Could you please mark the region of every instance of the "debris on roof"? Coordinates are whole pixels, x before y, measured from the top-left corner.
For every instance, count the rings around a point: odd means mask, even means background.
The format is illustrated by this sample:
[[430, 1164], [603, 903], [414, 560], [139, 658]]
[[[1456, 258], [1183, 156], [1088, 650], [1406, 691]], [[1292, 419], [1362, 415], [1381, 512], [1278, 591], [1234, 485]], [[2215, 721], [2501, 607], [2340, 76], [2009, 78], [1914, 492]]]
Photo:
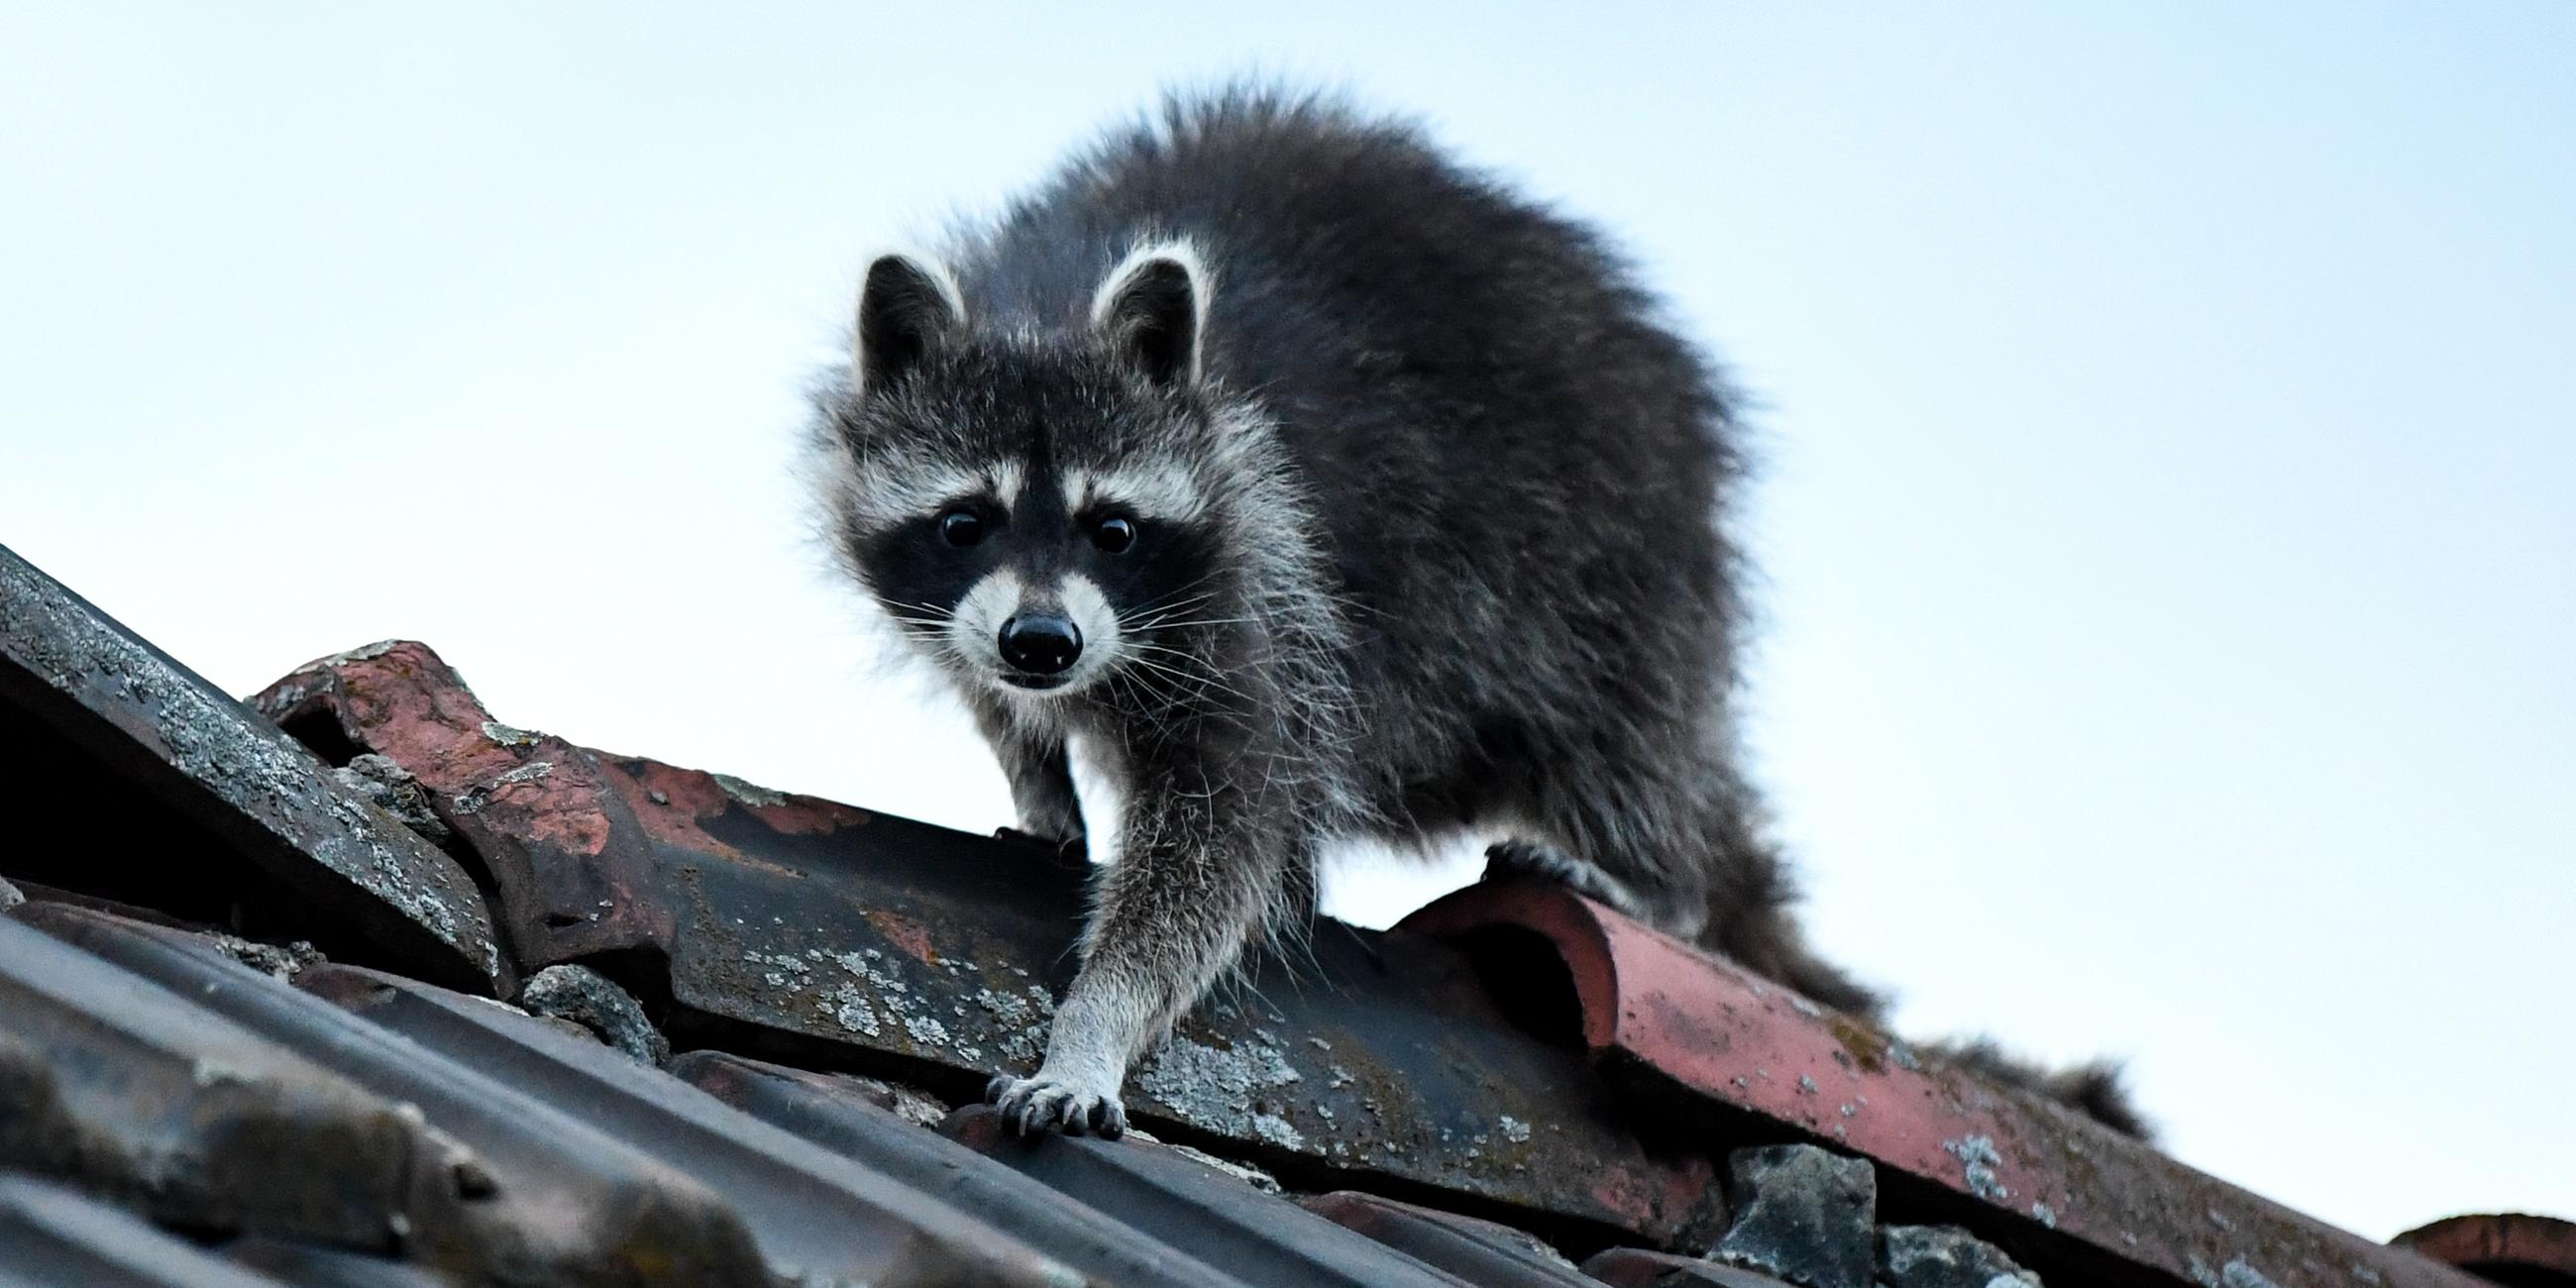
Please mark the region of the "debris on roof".
[[222, 694], [0, 549], [0, 725], [18, 817], [65, 823], [82, 845], [0, 850], [0, 1223], [0, 1281], [97, 1284], [1721, 1285], [1725, 1288], [1944, 1288], [1951, 1284], [2462, 1288], [2548, 1267], [2564, 1228], [2529, 1217], [2415, 1232], [2412, 1249], [2375, 1246], [2205, 1177], [2053, 1104], [1987, 1084], [1559, 889], [1499, 882], [1454, 894], [1386, 933], [1319, 923], [1306, 959], [1261, 965], [1142, 1065], [1128, 1140], [1009, 1138], [976, 1099], [994, 1067], [1032, 1067], [1078, 931], [1082, 871], [1041, 846], [970, 836], [503, 725], [425, 645], [393, 641], [311, 663], [244, 705]]

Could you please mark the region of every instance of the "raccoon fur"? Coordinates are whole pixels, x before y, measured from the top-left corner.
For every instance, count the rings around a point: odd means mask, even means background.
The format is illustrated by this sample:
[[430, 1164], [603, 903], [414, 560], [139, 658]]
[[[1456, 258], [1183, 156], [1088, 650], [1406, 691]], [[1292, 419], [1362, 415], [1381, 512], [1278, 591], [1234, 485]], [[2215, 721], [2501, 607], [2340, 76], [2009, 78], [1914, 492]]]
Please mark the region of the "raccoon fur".
[[1034, 1077], [997, 1076], [991, 1094], [1018, 1129], [1118, 1134], [1128, 1067], [1254, 943], [1309, 914], [1318, 850], [1340, 839], [1499, 835], [1487, 873], [1538, 873], [1843, 1010], [1874, 1016], [1880, 999], [1808, 950], [1790, 915], [1791, 888], [1738, 765], [1730, 706], [1743, 619], [1738, 554], [1721, 521], [1744, 472], [1730, 391], [1594, 233], [1449, 162], [1412, 129], [1311, 99], [1241, 91], [1184, 101], [1104, 141], [991, 223], [959, 233], [938, 255], [885, 255], [865, 272], [850, 369], [818, 395], [828, 528], [845, 567], [962, 694], [1008, 776], [1022, 832], [1074, 846], [1087, 831], [1068, 765], [1071, 738], [1124, 787], [1118, 860], [1097, 870], [1080, 963]]

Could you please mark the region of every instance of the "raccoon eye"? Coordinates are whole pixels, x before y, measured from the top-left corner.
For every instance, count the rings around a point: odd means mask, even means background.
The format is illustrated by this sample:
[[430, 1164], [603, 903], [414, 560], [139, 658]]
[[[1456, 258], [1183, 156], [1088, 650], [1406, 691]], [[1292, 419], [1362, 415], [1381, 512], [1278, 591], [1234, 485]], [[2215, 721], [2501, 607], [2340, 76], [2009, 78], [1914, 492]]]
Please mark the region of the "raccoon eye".
[[1136, 526], [1133, 521], [1124, 517], [1110, 517], [1095, 523], [1091, 534], [1094, 545], [1103, 552], [1113, 554], [1124, 552], [1132, 546], [1136, 537]]
[[938, 521], [938, 530], [941, 537], [950, 546], [962, 548], [975, 546], [983, 540], [986, 534], [986, 525], [982, 517], [969, 510], [959, 509], [945, 512]]

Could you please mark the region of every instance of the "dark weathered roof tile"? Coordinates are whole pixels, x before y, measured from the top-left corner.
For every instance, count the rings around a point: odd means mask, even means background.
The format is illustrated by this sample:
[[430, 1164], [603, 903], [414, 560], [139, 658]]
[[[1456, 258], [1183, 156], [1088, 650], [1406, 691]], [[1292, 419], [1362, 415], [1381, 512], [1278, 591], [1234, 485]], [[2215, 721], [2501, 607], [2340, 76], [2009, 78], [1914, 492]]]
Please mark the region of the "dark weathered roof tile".
[[496, 995], [508, 991], [510, 976], [480, 892], [459, 864], [336, 777], [295, 741], [11, 552], [0, 546], [0, 744], [11, 748], [13, 796], [52, 813], [27, 831], [26, 844], [55, 852], [13, 859], [12, 876], [114, 882], [108, 893], [142, 903], [192, 887], [212, 901], [261, 889], [303, 922], [311, 938], [366, 945], [390, 964], [443, 983]]
[[1545, 1245], [1513, 1227], [1457, 1215], [1353, 1191], [1340, 1191], [1301, 1200], [1306, 1209], [1468, 1282], [1493, 1288], [1589, 1288], [1594, 1282]]
[[1259, 1190], [1216, 1169], [1150, 1143], [1131, 1139], [1114, 1142], [1052, 1135], [1020, 1140], [1007, 1134], [994, 1110], [980, 1105], [962, 1111], [951, 1122], [951, 1134], [974, 1150], [1258, 1288], [1459, 1288], [1465, 1281]]
[[1784, 1281], [1754, 1271], [1722, 1265], [1683, 1255], [1630, 1248], [1606, 1250], [1583, 1263], [1585, 1273], [1616, 1288], [1796, 1288]]
[[238, 1267], [140, 1219], [121, 1208], [76, 1191], [21, 1176], [0, 1174], [0, 1284], [45, 1286], [60, 1285], [84, 1288], [277, 1288], [279, 1281]]
[[796, 1070], [714, 1052], [694, 1052], [676, 1058], [671, 1072], [723, 1101], [826, 1148], [869, 1165], [901, 1183], [976, 1213], [999, 1229], [1039, 1246], [1101, 1281], [1145, 1288], [1235, 1288], [1243, 1282], [1037, 1179], [995, 1163], [967, 1147], [873, 1104], [869, 1092], [845, 1078]]

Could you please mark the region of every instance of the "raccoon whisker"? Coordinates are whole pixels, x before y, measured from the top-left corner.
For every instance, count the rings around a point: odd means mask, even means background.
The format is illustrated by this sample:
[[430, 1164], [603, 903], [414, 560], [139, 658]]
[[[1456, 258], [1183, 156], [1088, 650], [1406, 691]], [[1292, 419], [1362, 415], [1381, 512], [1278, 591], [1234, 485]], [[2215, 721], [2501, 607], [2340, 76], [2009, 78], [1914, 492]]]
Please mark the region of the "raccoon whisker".
[[1114, 679], [1125, 681], [1158, 704], [1166, 704], [1176, 701], [1181, 694], [1177, 687], [1155, 682], [1146, 672], [1172, 677], [1179, 674], [1166, 667], [1148, 665], [1144, 659], [1131, 657], [1126, 665], [1120, 666], [1111, 673]]
[[[1111, 673], [1111, 682], [1125, 685], [1146, 705], [1157, 707], [1175, 707], [1184, 705], [1185, 699], [1178, 682], [1168, 679], [1158, 682], [1141, 671], [1123, 667]], [[1175, 727], [1167, 722], [1156, 737], [1154, 745], [1157, 751], [1167, 745]]]
[[1133, 634], [1148, 634], [1159, 631], [1170, 630], [1182, 630], [1202, 623], [1191, 621], [1179, 621], [1164, 619], [1152, 619], [1143, 621], [1120, 624], [1123, 631]]
[[1161, 619], [1138, 623], [1127, 629], [1139, 631], [1252, 623], [1260, 619], [1246, 617], [1229, 618], [1167, 620]]
[[1131, 629], [1146, 629], [1165, 624], [1180, 617], [1197, 605], [1193, 602], [1169, 607], [1153, 613], [1134, 613], [1123, 615], [1119, 618], [1121, 626]]
[[[1147, 681], [1144, 676], [1130, 673], [1137, 683], [1160, 703], [1177, 706], [1213, 695], [1222, 695], [1249, 706], [1254, 702], [1249, 695], [1210, 676], [1190, 672], [1139, 657], [1130, 657], [1129, 663], [1163, 677], [1166, 688]], [[1207, 717], [1247, 730], [1253, 728], [1245, 717], [1232, 711], [1220, 710], [1202, 713]]]
[[1201, 692], [1215, 691], [1249, 702], [1249, 696], [1209, 674], [1196, 673], [1140, 656], [1129, 658], [1130, 663], [1194, 686]]
[[[1151, 668], [1187, 692], [1180, 695], [1195, 702], [1218, 696], [1248, 703], [1250, 698], [1237, 691], [1206, 679], [1168, 668], [1156, 666]], [[1244, 718], [1222, 710], [1205, 713], [1212, 717], [1221, 717], [1228, 723], [1244, 728], [1251, 728]]]
[[1216, 627], [1235, 624], [1257, 624], [1258, 619], [1246, 618], [1242, 619], [1216, 619], [1169, 621], [1158, 620], [1131, 624], [1122, 624], [1122, 629], [1129, 634], [1150, 637], [1165, 632], [1178, 632], [1200, 627]]
[[1221, 574], [1219, 570], [1205, 573], [1183, 584], [1148, 602], [1150, 604], [1167, 601], [1216, 579]]
[[1136, 650], [1157, 652], [1185, 659], [1193, 663], [1204, 666], [1213, 665], [1209, 660], [1187, 650], [1145, 641], [1130, 640], [1126, 642], [1125, 646]]
[[1188, 596], [1189, 591], [1212, 580], [1215, 574], [1211, 572], [1129, 610], [1121, 616], [1135, 616], [1158, 611], [1176, 611], [1215, 597], [1214, 590]]
[[1212, 574], [1202, 576], [1173, 590], [1137, 606], [1136, 611], [1148, 611], [1200, 602], [1215, 596], [1215, 591], [1201, 591], [1195, 594], [1189, 593], [1212, 579]]
[[1130, 658], [1131, 662], [1190, 685], [1193, 693], [1200, 696], [1215, 694], [1226, 696], [1248, 705], [1255, 705], [1251, 695], [1225, 682], [1221, 676], [1207, 669], [1203, 661], [1184, 654], [1171, 653], [1182, 665], [1140, 657]]
[[[1202, 575], [1188, 582], [1176, 587], [1137, 606], [1140, 611], [1170, 604], [1179, 600], [1211, 581], [1215, 574], [1211, 573]], [[1214, 591], [1206, 591], [1190, 598], [1203, 598], [1213, 595]]]
[[900, 610], [908, 610], [929, 615], [927, 619], [943, 622], [954, 619], [954, 610], [933, 604], [886, 600], [880, 602], [889, 614], [899, 619], [916, 620], [921, 619], [906, 619]]
[[1130, 640], [1125, 643], [1125, 647], [1141, 652], [1149, 652], [1161, 654], [1177, 659], [1191, 667], [1204, 672], [1212, 679], [1222, 679], [1212, 660], [1186, 650], [1140, 640]]

